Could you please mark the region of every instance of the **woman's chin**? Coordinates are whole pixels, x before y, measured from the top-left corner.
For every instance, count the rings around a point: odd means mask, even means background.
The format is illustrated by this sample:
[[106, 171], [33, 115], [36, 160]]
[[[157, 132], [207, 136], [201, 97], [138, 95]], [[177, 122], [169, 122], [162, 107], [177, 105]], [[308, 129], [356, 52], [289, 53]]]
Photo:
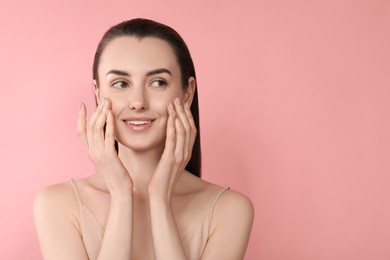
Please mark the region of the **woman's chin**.
[[159, 150], [164, 148], [164, 143], [160, 142], [154, 142], [143, 139], [144, 140], [135, 139], [131, 140], [123, 140], [119, 141], [119, 147], [126, 150], [128, 149], [134, 152], [147, 152], [153, 150]]

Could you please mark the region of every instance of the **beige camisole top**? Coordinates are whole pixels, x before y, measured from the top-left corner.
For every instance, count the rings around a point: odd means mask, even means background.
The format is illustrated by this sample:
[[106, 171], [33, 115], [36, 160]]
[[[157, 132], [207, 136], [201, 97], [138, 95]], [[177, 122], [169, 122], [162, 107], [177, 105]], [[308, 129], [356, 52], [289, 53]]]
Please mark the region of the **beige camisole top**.
[[[210, 227], [212, 218], [213, 210], [217, 201], [223, 192], [230, 188], [228, 187], [224, 187], [216, 193], [214, 197], [210, 200], [210, 204], [200, 218], [193, 223], [182, 236], [182, 243], [187, 255], [190, 260], [200, 260], [209, 237]], [[96, 218], [84, 205], [76, 184], [75, 180], [70, 179], [73, 188], [78, 201], [80, 212], [80, 230], [85, 249], [90, 260], [96, 260], [101, 246], [104, 232], [104, 229], [97, 220]]]

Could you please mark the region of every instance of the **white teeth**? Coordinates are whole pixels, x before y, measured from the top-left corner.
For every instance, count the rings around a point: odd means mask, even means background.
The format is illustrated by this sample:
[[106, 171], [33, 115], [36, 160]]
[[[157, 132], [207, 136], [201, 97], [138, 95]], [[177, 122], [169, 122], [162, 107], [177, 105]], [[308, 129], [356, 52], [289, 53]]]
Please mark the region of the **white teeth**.
[[127, 121], [128, 124], [135, 125], [142, 125], [150, 123], [152, 121]]

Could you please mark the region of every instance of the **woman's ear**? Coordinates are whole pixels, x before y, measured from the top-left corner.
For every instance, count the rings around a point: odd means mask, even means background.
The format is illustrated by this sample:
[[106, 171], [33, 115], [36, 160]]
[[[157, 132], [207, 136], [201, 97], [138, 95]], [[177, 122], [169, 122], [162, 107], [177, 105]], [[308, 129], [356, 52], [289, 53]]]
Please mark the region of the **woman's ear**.
[[191, 105], [194, 97], [194, 95], [196, 88], [196, 81], [194, 77], [190, 77], [188, 80], [188, 86], [185, 91], [184, 96], [184, 103], [187, 104], [188, 102], [190, 108]]
[[93, 83], [93, 90], [95, 94], [96, 102], [98, 105], [100, 102], [100, 95], [99, 88], [97, 84], [97, 82], [94, 78]]

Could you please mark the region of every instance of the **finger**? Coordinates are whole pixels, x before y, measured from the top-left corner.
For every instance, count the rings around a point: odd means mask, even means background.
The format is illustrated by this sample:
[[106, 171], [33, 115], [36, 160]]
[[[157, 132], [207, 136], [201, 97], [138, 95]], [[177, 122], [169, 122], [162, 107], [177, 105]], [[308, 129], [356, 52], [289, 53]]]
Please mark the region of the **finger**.
[[92, 115], [88, 123], [87, 130], [87, 137], [88, 143], [90, 148], [94, 149], [95, 145], [95, 124], [102, 111], [104, 103], [104, 99], [102, 99], [102, 101], [98, 106], [95, 111]]
[[167, 126], [166, 139], [165, 148], [162, 156], [165, 160], [169, 159], [171, 164], [175, 163], [174, 162], [174, 155], [176, 140], [175, 117], [176, 118], [175, 112], [171, 110], [169, 113], [168, 121], [167, 122]]
[[181, 101], [179, 98], [175, 98], [175, 108], [179, 117], [181, 121], [182, 126], [184, 127], [185, 133], [185, 147], [187, 148], [184, 148], [184, 158], [188, 159], [191, 149], [192, 149], [191, 142], [191, 137], [192, 133], [191, 132], [192, 128], [187, 114], [185, 111], [184, 107], [181, 103]]
[[83, 102], [82, 104], [81, 102], [79, 112], [78, 111], [77, 127], [77, 133], [84, 147], [88, 150], [88, 144], [86, 132], [86, 108]]
[[184, 105], [185, 109], [185, 112], [189, 121], [189, 123], [191, 127], [191, 135], [190, 140], [191, 138], [190, 144], [191, 150], [193, 146], [194, 145], [197, 133], [197, 130], [193, 116], [191, 112], [189, 103], [188, 103]]
[[188, 116], [187, 115], [185, 111], [184, 107], [181, 103], [181, 101], [179, 98], [175, 98], [175, 102], [174, 100], [175, 105], [175, 109], [178, 115], [181, 120], [186, 131], [191, 131], [191, 127]]
[[95, 112], [91, 115], [88, 125], [89, 127], [93, 127], [95, 124], [98, 117], [103, 109], [104, 105], [106, 100], [103, 97], [101, 101], [96, 108]]
[[187, 159], [186, 138], [186, 132], [183, 125], [181, 120], [177, 117], [176, 116], [175, 123], [176, 136], [175, 155], [175, 159], [178, 164], [176, 166], [181, 167]]
[[108, 110], [107, 117], [107, 121], [105, 137], [105, 146], [109, 149], [115, 149], [114, 144], [115, 144], [114, 131], [113, 115], [111, 110]]
[[101, 109], [97, 118], [96, 119], [93, 130], [94, 132], [94, 138], [95, 148], [100, 149], [102, 149], [104, 146], [104, 126], [106, 123], [108, 108], [108, 100], [106, 100], [103, 105], [102, 109]]

